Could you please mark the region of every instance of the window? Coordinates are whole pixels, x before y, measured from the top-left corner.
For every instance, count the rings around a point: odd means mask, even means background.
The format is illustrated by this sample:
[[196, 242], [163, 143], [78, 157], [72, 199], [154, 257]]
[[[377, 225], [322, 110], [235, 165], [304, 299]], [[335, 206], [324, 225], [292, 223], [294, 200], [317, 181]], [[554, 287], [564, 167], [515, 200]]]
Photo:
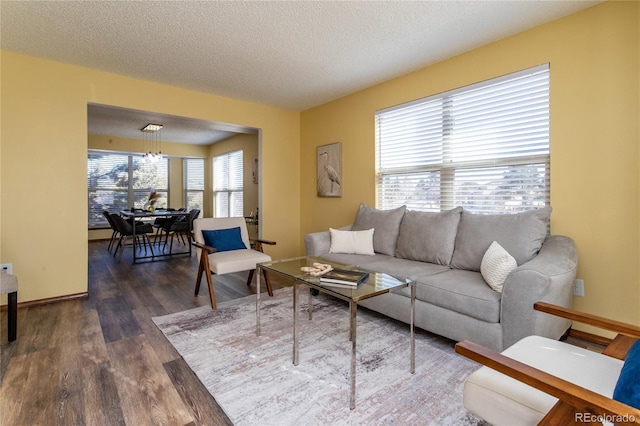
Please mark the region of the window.
[[214, 205], [214, 217], [240, 217], [244, 216], [243, 209], [243, 151], [239, 150], [221, 155], [213, 158], [213, 183]]
[[549, 203], [549, 64], [376, 112], [376, 148], [377, 208], [387, 209], [406, 205], [410, 210], [439, 211], [461, 206], [474, 213], [503, 213], [523, 211], [542, 207]]
[[183, 163], [184, 165], [185, 201], [186, 210], [197, 209], [202, 211], [204, 203], [204, 159], [197, 158], [193, 159], [185, 158]]
[[168, 159], [166, 158], [156, 163], [143, 163], [141, 155], [109, 153], [89, 150], [88, 155], [87, 169], [88, 185], [89, 226], [101, 226], [107, 224], [102, 211], [107, 210], [113, 213], [132, 207], [143, 208], [152, 189], [156, 191], [162, 196], [156, 203], [157, 207], [167, 207], [169, 177], [168, 172]]

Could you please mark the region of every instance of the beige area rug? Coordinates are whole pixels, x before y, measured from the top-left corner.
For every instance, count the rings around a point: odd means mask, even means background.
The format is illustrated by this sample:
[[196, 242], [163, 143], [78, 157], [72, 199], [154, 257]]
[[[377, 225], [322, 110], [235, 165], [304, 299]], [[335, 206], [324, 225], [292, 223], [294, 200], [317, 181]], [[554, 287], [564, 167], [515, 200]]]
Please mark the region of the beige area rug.
[[255, 296], [217, 305], [217, 311], [202, 307], [153, 319], [226, 413], [235, 425], [477, 425], [483, 423], [465, 411], [462, 405], [462, 386], [466, 377], [478, 368], [477, 364], [455, 354], [452, 341], [418, 330], [416, 336], [416, 374], [409, 373], [410, 336], [408, 326], [362, 308], [358, 310], [357, 341], [357, 401], [355, 410], [349, 410], [349, 387], [350, 343], [348, 339], [349, 311], [346, 303], [322, 294], [315, 297], [313, 319], [309, 321], [306, 311], [307, 294], [301, 291], [299, 366], [292, 364], [292, 300], [290, 287], [276, 291], [274, 298], [263, 295], [261, 304], [262, 334], [256, 337]]

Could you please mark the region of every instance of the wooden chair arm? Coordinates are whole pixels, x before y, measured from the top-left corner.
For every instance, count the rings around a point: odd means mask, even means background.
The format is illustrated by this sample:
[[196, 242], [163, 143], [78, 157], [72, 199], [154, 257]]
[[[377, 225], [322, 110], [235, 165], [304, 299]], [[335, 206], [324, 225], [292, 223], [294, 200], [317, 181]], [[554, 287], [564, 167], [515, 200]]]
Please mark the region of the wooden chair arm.
[[208, 254], [215, 253], [217, 250], [214, 248], [198, 242], [195, 241], [191, 243], [196, 247], [201, 249], [207, 251]]
[[259, 239], [250, 238], [250, 241], [253, 242], [257, 242], [262, 244], [275, 245], [276, 245], [276, 242], [274, 241], [269, 240]]
[[250, 241], [253, 245], [254, 249], [258, 251], [263, 252], [262, 244], [266, 244], [271, 245], [276, 245], [276, 242], [274, 241], [259, 239], [254, 239], [250, 238]]
[[544, 302], [536, 302], [533, 309], [543, 312], [582, 323], [636, 338], [640, 338], [640, 327], [614, 320], [609, 319], [594, 315], [585, 313], [568, 308]]
[[[640, 425], [640, 410], [634, 408], [622, 403], [599, 394], [520, 362], [469, 341], [465, 340], [454, 345], [456, 352], [506, 375], [555, 397], [561, 401], [574, 407], [576, 413], [593, 414], [607, 418], [614, 418], [616, 424], [629, 424]], [[621, 419], [626, 421], [617, 421]]]

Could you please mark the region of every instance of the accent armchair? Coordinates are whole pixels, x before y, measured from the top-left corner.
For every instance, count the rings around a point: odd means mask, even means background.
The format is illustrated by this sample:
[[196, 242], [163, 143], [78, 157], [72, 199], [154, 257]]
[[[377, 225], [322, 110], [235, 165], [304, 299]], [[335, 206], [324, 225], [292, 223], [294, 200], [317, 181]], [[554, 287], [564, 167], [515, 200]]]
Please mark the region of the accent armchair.
[[[256, 268], [256, 264], [271, 261], [271, 257], [263, 252], [262, 244], [275, 245], [277, 242], [266, 240], [249, 238], [245, 218], [200, 218], [193, 221], [194, 240], [193, 244], [196, 248], [199, 262], [196, 286], [194, 296], [198, 295], [203, 272], [206, 275], [212, 309], [216, 310], [216, 305], [212, 274], [218, 275], [246, 271], [250, 271], [246, 285], [250, 285]], [[273, 297], [273, 290], [267, 273], [263, 270], [269, 295]]]
[[[464, 340], [456, 345], [456, 352], [485, 365], [466, 379], [463, 392], [463, 404], [468, 411], [494, 425], [561, 425], [593, 423], [601, 420], [617, 424], [640, 424], [640, 334], [640, 327], [615, 321], [542, 302], [533, 305], [536, 310], [618, 333], [613, 340], [602, 338], [593, 341], [609, 343], [602, 353], [585, 349], [563, 342], [537, 336], [525, 337], [501, 353], [497, 353], [472, 342]], [[587, 333], [582, 333], [586, 337], [598, 337]]]

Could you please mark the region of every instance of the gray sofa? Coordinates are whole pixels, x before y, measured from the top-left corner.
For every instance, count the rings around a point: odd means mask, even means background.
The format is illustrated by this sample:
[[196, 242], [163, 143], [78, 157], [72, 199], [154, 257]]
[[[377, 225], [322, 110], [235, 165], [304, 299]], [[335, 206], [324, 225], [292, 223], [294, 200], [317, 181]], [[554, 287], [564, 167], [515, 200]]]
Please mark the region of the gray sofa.
[[[331, 233], [327, 231], [305, 235], [306, 254], [400, 277], [408, 277], [416, 282], [416, 326], [457, 341], [467, 339], [500, 352], [525, 336], [534, 334], [556, 339], [562, 336], [570, 325], [569, 321], [535, 311], [531, 308], [536, 301], [545, 301], [567, 307], [572, 307], [572, 287], [576, 274], [578, 257], [573, 240], [568, 237], [548, 234], [550, 207], [516, 214], [498, 215], [481, 215], [469, 213], [460, 207], [440, 213], [419, 212], [407, 210], [403, 207], [392, 210], [378, 210], [361, 204], [353, 224], [339, 229], [354, 231], [373, 229], [373, 255], [332, 252]], [[506, 276], [500, 292], [489, 286], [483, 277], [488, 267], [482, 262], [487, 250], [494, 240], [515, 259], [512, 271]], [[363, 301], [362, 305], [385, 315], [409, 323], [410, 301], [408, 288], [403, 290]]]

